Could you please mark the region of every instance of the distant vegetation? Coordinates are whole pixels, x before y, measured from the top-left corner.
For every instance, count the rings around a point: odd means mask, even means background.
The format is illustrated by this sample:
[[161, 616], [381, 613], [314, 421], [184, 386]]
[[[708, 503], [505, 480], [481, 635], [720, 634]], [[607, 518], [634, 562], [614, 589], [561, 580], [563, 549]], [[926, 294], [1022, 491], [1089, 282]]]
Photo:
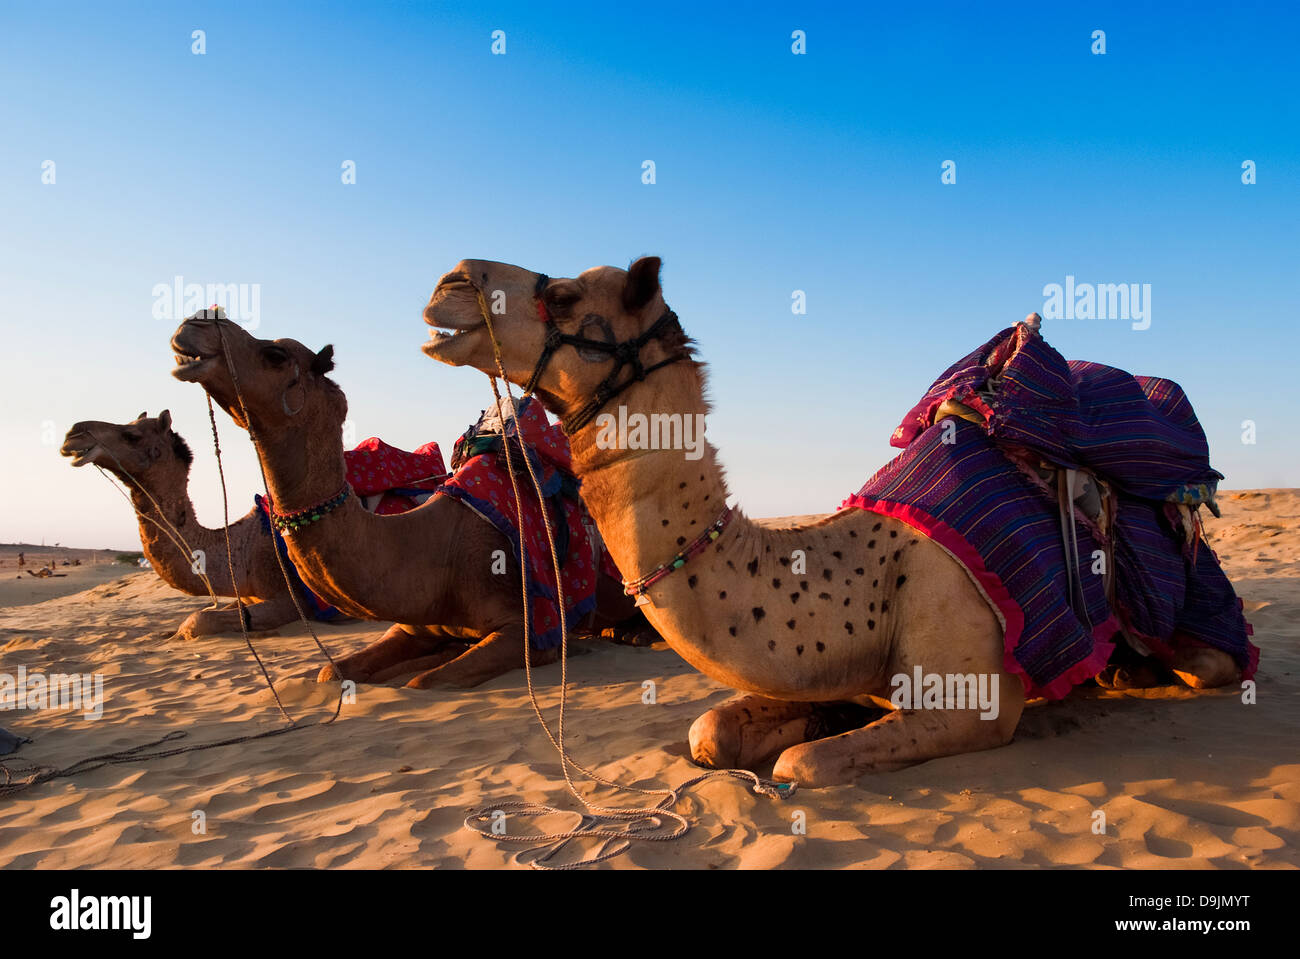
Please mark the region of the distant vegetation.
[[143, 552], [130, 552], [118, 554], [115, 558], [116, 562], [132, 566], [138, 566], [139, 560], [143, 558]]

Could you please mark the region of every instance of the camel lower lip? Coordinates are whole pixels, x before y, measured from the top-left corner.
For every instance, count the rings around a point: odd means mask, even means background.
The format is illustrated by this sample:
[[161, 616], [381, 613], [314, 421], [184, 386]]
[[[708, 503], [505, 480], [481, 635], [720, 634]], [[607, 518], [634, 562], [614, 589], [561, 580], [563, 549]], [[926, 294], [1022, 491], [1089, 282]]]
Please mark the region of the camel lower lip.
[[477, 339], [473, 335], [480, 327], [469, 330], [460, 330], [452, 332], [446, 332], [438, 330], [431, 330], [429, 338], [422, 346], [422, 352], [431, 357], [440, 359], [459, 344], [463, 346]]
[[71, 457], [73, 467], [80, 467], [85, 465], [90, 462], [93, 455], [97, 448], [93, 445], [89, 447], [81, 449], [64, 449], [63, 455]]
[[173, 377], [183, 381], [191, 381], [199, 375], [214, 361], [214, 357], [200, 358], [191, 357], [181, 354], [176, 354], [176, 365], [172, 372]]

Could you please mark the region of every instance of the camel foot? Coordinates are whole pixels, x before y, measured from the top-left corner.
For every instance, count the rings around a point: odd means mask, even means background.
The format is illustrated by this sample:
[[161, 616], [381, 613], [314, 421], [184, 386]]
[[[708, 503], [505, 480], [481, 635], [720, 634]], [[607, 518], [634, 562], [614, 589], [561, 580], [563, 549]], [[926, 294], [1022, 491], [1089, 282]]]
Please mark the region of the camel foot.
[[638, 647], [647, 647], [652, 645], [660, 639], [659, 635], [643, 616], [638, 615], [615, 625], [601, 630], [600, 637], [616, 644]]
[[1204, 689], [1215, 688], [1240, 681], [1241, 672], [1232, 657], [1222, 651], [1206, 647], [1184, 647], [1177, 650], [1171, 668], [1174, 674], [1187, 685], [1195, 689]]
[[388, 678], [422, 668], [418, 663], [430, 655], [441, 653], [444, 644], [451, 643], [449, 660], [464, 651], [464, 644], [450, 639], [435, 627], [404, 624], [392, 624], [382, 637], [361, 650], [322, 668], [317, 677], [317, 682], [337, 682], [347, 679], [356, 682], [381, 682]]
[[1144, 662], [1135, 664], [1110, 664], [1095, 676], [1096, 683], [1103, 688], [1116, 690], [1153, 688], [1170, 684], [1171, 678], [1167, 672], [1154, 663]]
[[[492, 633], [451, 661], [421, 673], [405, 684], [406, 688], [425, 689], [437, 687], [472, 688], [513, 670], [524, 668], [522, 628], [513, 626]], [[542, 651], [530, 650], [530, 663], [534, 666], [548, 665], [559, 660], [559, 648]]]

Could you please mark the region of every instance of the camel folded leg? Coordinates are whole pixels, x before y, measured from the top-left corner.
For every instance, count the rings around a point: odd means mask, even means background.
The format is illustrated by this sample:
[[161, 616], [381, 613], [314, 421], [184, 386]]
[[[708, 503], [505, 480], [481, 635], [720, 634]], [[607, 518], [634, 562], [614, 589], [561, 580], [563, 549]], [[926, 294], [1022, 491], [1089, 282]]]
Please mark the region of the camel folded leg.
[[[172, 634], [161, 634], [173, 640], [189, 640], [221, 634], [241, 634], [240, 612], [235, 603], [225, 607], [201, 609], [188, 616]], [[246, 604], [249, 632], [264, 632], [275, 629], [298, 618], [298, 614], [291, 598], [286, 595], [272, 600]]]
[[816, 703], [773, 700], [757, 695], [744, 695], [712, 709], [699, 717], [691, 726], [688, 737], [692, 758], [697, 764], [710, 768], [752, 768], [790, 746], [807, 741], [816, 727]]
[[1241, 671], [1231, 656], [1223, 651], [1207, 647], [1180, 647], [1176, 652], [1171, 668], [1175, 675], [1190, 687], [1197, 689], [1215, 688], [1239, 681], [1241, 677]]
[[793, 745], [835, 734], [860, 725], [879, 711], [850, 702], [831, 702], [817, 703], [776, 700], [756, 695], [745, 695], [714, 708], [697, 719], [688, 734], [692, 757], [697, 764], [710, 768], [755, 768]]
[[[522, 626], [509, 626], [490, 634], [452, 661], [422, 673], [406, 684], [408, 688], [424, 689], [439, 686], [466, 688], [477, 686], [507, 672], [524, 667]], [[529, 649], [530, 662], [534, 667], [555, 663], [559, 657], [559, 648], [541, 651]]]
[[[377, 640], [361, 650], [322, 668], [317, 677], [317, 682], [337, 682], [347, 679], [356, 682], [380, 682], [400, 673], [429, 668], [429, 664], [419, 665], [430, 656], [444, 652], [440, 647], [450, 638], [436, 626], [401, 624], [395, 623]], [[454, 647], [453, 657], [463, 649], [463, 645]]]
[[773, 775], [777, 779], [815, 787], [849, 782], [864, 773], [892, 771], [936, 758], [997, 747], [1010, 743], [1024, 705], [1023, 687], [1017, 677], [1002, 672], [999, 677], [996, 717], [984, 718], [978, 708], [899, 709], [859, 729], [787, 748], [777, 759]]

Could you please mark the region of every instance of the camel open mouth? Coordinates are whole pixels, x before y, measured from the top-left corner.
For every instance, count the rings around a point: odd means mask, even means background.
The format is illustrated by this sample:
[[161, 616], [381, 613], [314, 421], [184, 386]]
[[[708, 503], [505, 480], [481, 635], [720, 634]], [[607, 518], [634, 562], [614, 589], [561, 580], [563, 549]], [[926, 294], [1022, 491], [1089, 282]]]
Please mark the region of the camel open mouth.
[[423, 314], [424, 321], [431, 327], [429, 339], [422, 347], [423, 352], [430, 357], [445, 361], [449, 359], [451, 352], [467, 345], [476, 338], [474, 334], [485, 328], [485, 323], [479, 315], [478, 290], [466, 275], [452, 272], [439, 281]]
[[187, 326], [183, 326], [173, 337], [170, 344], [174, 354], [175, 366], [172, 371], [173, 377], [184, 382], [193, 382], [199, 380], [217, 360], [218, 356], [206, 354], [197, 344], [190, 342], [196, 339], [195, 332]]
[[174, 356], [176, 365], [172, 372], [173, 377], [184, 382], [192, 382], [198, 380], [217, 358], [176, 352]]
[[72, 458], [72, 466], [81, 467], [92, 462], [100, 449], [99, 444], [84, 436], [66, 439], [60, 450], [60, 455]]

